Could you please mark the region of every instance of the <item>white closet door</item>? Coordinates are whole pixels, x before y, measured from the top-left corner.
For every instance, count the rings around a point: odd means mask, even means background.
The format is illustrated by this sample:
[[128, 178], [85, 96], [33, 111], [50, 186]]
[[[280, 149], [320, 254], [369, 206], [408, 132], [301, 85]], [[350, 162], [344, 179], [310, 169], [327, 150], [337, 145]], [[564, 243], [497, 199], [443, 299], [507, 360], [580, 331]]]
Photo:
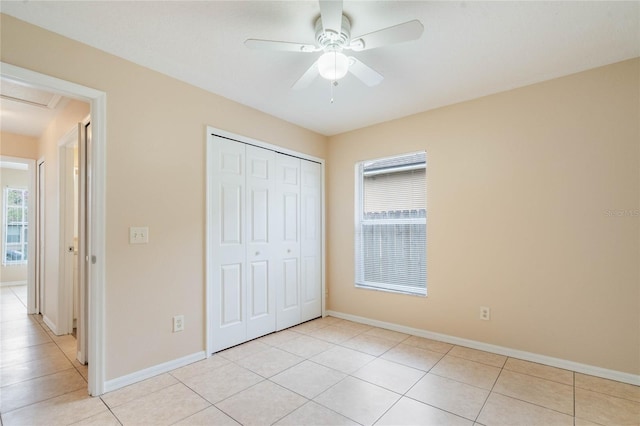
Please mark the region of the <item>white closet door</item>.
[[277, 227], [278, 273], [280, 274], [277, 289], [277, 321], [277, 331], [301, 323], [300, 294], [300, 192], [301, 188], [300, 177], [300, 159], [282, 154], [277, 154], [276, 163], [276, 170], [277, 216], [278, 220]]
[[274, 259], [277, 254], [277, 250], [272, 243], [275, 237], [272, 229], [274, 225], [275, 189], [275, 152], [270, 150], [246, 145], [246, 173], [247, 239], [246, 248], [247, 270], [247, 340], [262, 336], [276, 330], [276, 303], [275, 284], [277, 279]]
[[321, 165], [313, 162], [302, 160], [301, 165], [301, 322], [309, 320], [320, 316], [322, 312], [322, 223]]
[[212, 135], [207, 151], [208, 184], [207, 267], [209, 320], [210, 330], [208, 346], [216, 352], [275, 331], [293, 326], [322, 314], [322, 169], [320, 164], [276, 152], [272, 150]]
[[212, 211], [211, 225], [215, 227], [211, 250], [213, 302], [212, 307], [213, 316], [212, 320], [213, 352], [247, 341], [246, 322], [247, 316], [245, 308], [246, 297], [245, 254], [246, 247], [244, 239], [245, 229], [245, 145], [215, 136], [211, 164], [213, 171], [210, 184]]

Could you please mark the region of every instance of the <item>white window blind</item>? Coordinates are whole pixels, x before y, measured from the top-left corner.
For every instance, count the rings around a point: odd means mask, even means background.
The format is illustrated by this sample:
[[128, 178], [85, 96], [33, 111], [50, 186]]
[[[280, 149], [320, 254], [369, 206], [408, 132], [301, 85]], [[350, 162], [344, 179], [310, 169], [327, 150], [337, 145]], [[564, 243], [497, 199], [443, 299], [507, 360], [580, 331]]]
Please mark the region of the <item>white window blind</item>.
[[355, 240], [356, 262], [356, 286], [411, 294], [426, 295], [426, 152], [405, 155], [361, 162], [356, 165], [356, 236]]

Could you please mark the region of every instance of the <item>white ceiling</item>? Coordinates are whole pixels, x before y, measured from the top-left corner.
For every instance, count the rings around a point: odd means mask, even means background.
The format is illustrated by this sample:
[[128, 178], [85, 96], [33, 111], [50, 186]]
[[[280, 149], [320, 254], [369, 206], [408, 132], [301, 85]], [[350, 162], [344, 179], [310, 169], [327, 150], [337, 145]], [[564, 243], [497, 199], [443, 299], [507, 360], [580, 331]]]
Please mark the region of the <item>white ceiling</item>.
[[307, 89], [295, 92], [290, 87], [321, 53], [266, 52], [247, 49], [242, 43], [248, 38], [314, 43], [314, 23], [320, 12], [317, 1], [119, 1], [115, 2], [9, 1], [0, 2], [2, 12], [74, 39], [325, 135], [331, 135], [450, 104], [640, 56], [640, 2], [591, 1], [587, 2], [519, 2], [344, 1], [344, 12], [352, 21], [352, 35], [356, 36], [418, 18], [426, 28], [421, 39], [399, 45], [355, 53], [356, 57], [384, 75], [385, 79], [379, 86], [368, 88], [350, 74], [341, 81], [334, 94], [335, 103], [330, 104], [330, 83], [319, 78]]

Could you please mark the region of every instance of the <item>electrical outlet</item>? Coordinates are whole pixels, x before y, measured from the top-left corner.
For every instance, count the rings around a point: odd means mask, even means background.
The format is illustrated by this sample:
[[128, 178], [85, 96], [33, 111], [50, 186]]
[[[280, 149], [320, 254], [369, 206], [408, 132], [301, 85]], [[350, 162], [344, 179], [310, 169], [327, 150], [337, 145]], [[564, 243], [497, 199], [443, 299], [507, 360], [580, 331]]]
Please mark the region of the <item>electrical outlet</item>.
[[490, 320], [490, 308], [488, 307], [481, 306], [480, 309], [480, 319], [483, 320]]
[[178, 315], [173, 317], [173, 332], [179, 332], [184, 330], [184, 315]]

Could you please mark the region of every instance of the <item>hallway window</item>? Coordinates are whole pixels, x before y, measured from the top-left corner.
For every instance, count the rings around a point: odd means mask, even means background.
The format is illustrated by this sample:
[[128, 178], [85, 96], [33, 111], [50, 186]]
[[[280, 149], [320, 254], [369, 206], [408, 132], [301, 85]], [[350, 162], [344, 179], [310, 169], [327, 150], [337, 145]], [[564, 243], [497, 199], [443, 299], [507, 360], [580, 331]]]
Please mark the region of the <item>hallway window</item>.
[[27, 262], [28, 251], [27, 242], [28, 237], [27, 216], [28, 191], [25, 189], [5, 188], [4, 192], [3, 207], [3, 264], [22, 264]]
[[356, 223], [355, 253], [356, 257], [356, 286], [367, 288], [426, 296], [426, 152], [410, 154], [361, 162], [356, 165], [356, 197], [355, 201]]

